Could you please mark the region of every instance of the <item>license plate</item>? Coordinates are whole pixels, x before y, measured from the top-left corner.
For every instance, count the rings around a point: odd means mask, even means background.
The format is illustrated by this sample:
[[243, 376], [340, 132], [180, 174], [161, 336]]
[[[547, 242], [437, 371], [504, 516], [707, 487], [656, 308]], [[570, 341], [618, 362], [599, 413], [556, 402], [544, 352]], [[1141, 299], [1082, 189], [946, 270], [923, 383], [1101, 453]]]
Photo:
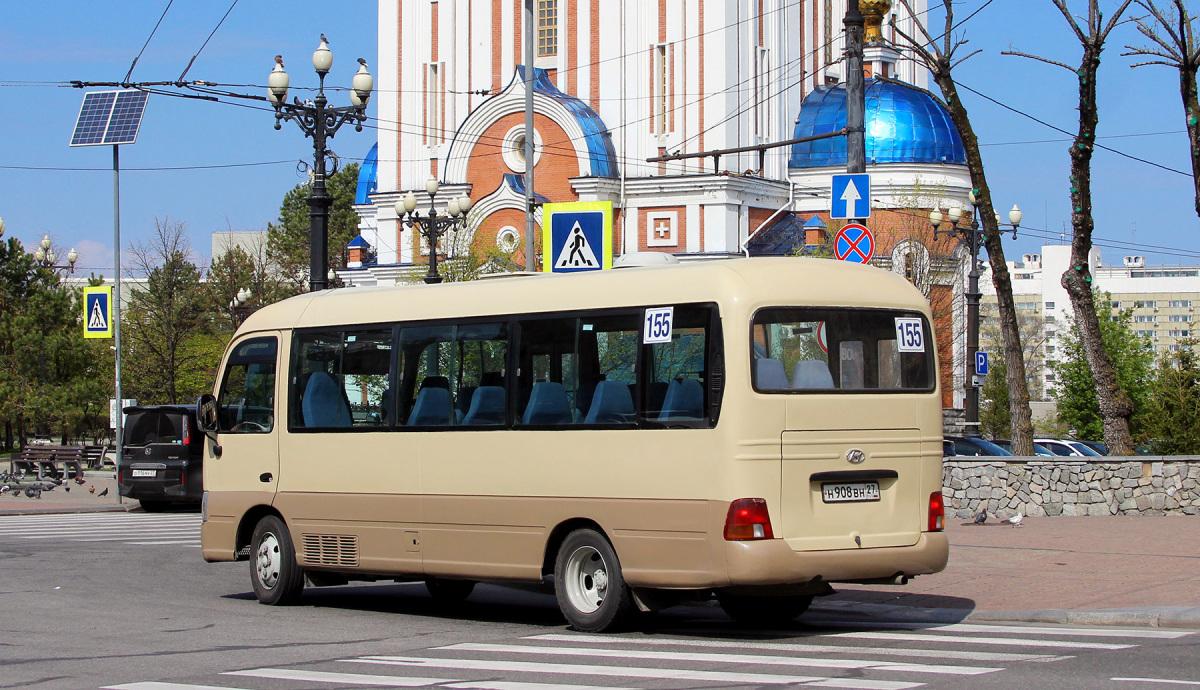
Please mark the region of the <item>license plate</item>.
[[132, 477], [156, 477], [156, 470], [150, 469], [132, 469]]
[[855, 502], [880, 501], [879, 483], [875, 481], [847, 483], [828, 483], [822, 484], [822, 495], [824, 503], [841, 502]]

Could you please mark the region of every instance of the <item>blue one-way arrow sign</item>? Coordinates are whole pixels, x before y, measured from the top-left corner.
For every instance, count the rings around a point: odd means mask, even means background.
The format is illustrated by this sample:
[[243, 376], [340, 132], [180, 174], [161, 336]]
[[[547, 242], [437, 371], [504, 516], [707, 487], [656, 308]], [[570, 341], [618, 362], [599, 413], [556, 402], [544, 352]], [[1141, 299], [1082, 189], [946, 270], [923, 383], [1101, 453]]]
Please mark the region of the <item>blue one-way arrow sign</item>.
[[832, 176], [831, 213], [831, 218], [838, 219], [847, 219], [866, 218], [870, 217], [870, 190], [871, 186], [869, 174], [843, 174]]

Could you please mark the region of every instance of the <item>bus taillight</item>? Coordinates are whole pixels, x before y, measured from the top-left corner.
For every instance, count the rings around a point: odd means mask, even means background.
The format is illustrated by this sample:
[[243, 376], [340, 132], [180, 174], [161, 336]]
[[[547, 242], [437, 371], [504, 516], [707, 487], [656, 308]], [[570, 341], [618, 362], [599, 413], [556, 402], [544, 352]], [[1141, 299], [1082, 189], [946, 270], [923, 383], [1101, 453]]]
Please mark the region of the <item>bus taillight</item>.
[[934, 532], [944, 531], [944, 498], [941, 490], [931, 493], [929, 500], [928, 523], [928, 532]]
[[724, 539], [730, 541], [772, 539], [773, 534], [766, 501], [760, 498], [742, 498], [732, 502], [728, 512], [724, 530]]

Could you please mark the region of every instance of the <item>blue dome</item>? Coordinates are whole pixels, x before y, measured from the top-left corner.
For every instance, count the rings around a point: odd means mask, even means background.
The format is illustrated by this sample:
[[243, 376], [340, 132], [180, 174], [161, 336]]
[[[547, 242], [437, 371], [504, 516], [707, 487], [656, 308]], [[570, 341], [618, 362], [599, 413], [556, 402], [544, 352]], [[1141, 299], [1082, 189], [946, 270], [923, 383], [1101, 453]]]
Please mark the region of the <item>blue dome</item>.
[[[865, 89], [866, 111], [865, 121], [866, 133], [865, 142], [867, 163], [941, 163], [966, 164], [966, 156], [960, 137], [947, 111], [928, 92], [894, 82], [867, 79]], [[816, 88], [803, 102], [794, 132], [796, 138], [837, 131], [846, 126], [846, 92], [844, 84]], [[789, 168], [806, 168], [845, 165], [847, 156], [845, 136], [793, 144]]]

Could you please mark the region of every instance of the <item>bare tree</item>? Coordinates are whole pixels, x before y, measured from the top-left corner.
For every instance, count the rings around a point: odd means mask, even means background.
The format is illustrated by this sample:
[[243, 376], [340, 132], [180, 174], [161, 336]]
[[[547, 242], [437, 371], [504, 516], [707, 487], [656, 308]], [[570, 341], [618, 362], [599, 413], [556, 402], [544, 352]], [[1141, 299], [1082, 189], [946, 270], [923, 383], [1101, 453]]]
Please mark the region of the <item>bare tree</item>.
[[983, 244], [989, 256], [993, 283], [996, 292], [1000, 317], [1000, 328], [1010, 395], [1013, 453], [1019, 455], [1033, 455], [1033, 433], [1024, 358], [1013, 298], [1011, 278], [1006, 263], [997, 220], [994, 213], [978, 141], [953, 75], [953, 67], [981, 51], [975, 51], [958, 60], [955, 55], [967, 42], [964, 37], [954, 38], [954, 0], [944, 0], [945, 14], [945, 31], [936, 39], [929, 33], [908, 0], [899, 0], [909, 15], [913, 17], [918, 37], [907, 34], [896, 25], [893, 16], [892, 27], [907, 47], [912, 49], [930, 72], [942, 93], [946, 107], [963, 143], [976, 199], [983, 233]]
[[1200, 49], [1197, 45], [1193, 31], [1193, 22], [1197, 19], [1188, 12], [1184, 0], [1171, 0], [1162, 8], [1152, 0], [1136, 0], [1137, 4], [1149, 12], [1149, 17], [1134, 18], [1140, 33], [1154, 43], [1154, 47], [1141, 47], [1125, 46], [1129, 51], [1122, 56], [1142, 56], [1158, 58], [1132, 64], [1132, 67], [1151, 65], [1163, 65], [1178, 69], [1180, 91], [1184, 109], [1191, 154], [1195, 192], [1194, 204], [1196, 212], [1200, 216], [1200, 100], [1197, 93], [1197, 73], [1200, 68]]
[[1123, 0], [1113, 15], [1105, 22], [1097, 0], [1089, 0], [1085, 29], [1067, 7], [1067, 0], [1050, 0], [1063, 16], [1079, 41], [1083, 51], [1079, 68], [1074, 68], [1064, 63], [1016, 51], [1005, 51], [1004, 54], [1029, 58], [1063, 68], [1077, 75], [1079, 126], [1070, 150], [1071, 167], [1070, 190], [1073, 232], [1071, 262], [1061, 281], [1071, 300], [1081, 342], [1095, 382], [1104, 429], [1105, 441], [1111, 455], [1132, 455], [1134, 451], [1130, 428], [1134, 404], [1118, 382], [1113, 364], [1103, 344], [1093, 293], [1089, 259], [1094, 227], [1091, 194], [1091, 165], [1098, 119], [1096, 79], [1105, 42], [1133, 0]]

